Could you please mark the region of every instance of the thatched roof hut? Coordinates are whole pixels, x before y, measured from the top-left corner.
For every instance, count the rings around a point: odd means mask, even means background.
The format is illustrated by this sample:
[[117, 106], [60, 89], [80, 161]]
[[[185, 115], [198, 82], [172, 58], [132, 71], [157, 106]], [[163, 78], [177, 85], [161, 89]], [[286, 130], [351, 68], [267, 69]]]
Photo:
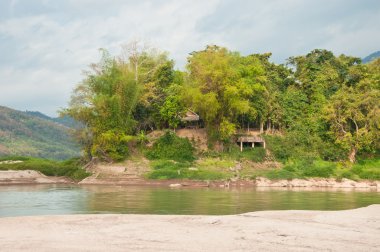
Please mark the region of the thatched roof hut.
[[190, 110], [188, 110], [185, 115], [181, 118], [181, 121], [186, 122], [192, 122], [199, 121], [199, 115], [194, 112]]

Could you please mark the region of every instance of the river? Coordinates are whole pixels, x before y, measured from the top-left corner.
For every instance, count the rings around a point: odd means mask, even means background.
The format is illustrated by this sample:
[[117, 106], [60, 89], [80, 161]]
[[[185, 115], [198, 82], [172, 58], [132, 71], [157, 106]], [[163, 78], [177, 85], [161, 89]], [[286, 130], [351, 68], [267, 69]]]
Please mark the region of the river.
[[11, 216], [46, 215], [71, 214], [159, 214], [224, 215], [266, 210], [337, 210], [350, 209], [367, 206], [373, 204], [380, 204], [380, 192], [341, 190], [273, 189], [263, 189], [245, 188], [241, 189], [211, 188], [186, 188], [174, 189], [163, 187], [97, 186], [39, 185], [13, 185], [9, 186], [0, 186], [0, 217]]

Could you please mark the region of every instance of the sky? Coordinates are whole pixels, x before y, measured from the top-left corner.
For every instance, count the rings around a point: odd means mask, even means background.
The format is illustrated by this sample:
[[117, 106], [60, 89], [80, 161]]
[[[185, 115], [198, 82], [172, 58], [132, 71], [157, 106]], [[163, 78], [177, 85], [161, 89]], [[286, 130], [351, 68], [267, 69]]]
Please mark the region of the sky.
[[66, 107], [73, 89], [84, 77], [83, 72], [90, 64], [98, 61], [100, 57], [99, 48], [105, 48], [115, 55], [119, 54], [122, 45], [137, 39], [143, 41], [151, 46], [169, 52], [169, 57], [175, 60], [177, 69], [184, 69], [187, 57], [191, 52], [204, 49], [207, 44], [223, 46], [245, 55], [256, 53], [272, 52], [272, 62], [284, 64], [289, 56], [304, 55], [316, 48], [331, 50], [336, 54], [344, 54], [359, 57], [364, 57], [373, 52], [380, 50], [380, 0], [374, 0], [138, 0], [0, 0], [0, 105], [20, 110], [39, 111], [50, 116], [56, 116], [59, 109]]

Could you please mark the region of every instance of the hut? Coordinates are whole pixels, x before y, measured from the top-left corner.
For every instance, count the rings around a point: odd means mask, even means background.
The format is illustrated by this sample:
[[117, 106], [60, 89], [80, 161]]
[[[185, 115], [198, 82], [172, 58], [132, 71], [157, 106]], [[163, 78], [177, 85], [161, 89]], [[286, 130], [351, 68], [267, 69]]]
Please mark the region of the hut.
[[259, 146], [264, 148], [265, 150], [266, 146], [265, 141], [261, 136], [256, 136], [249, 135], [245, 136], [239, 136], [237, 139], [237, 143], [240, 144], [240, 150], [243, 151], [243, 147], [249, 147], [254, 148], [255, 146]]
[[198, 128], [198, 123], [200, 119], [199, 115], [194, 112], [190, 110], [187, 110], [187, 111], [183, 117], [181, 119], [182, 122], [185, 123], [186, 127], [191, 128]]

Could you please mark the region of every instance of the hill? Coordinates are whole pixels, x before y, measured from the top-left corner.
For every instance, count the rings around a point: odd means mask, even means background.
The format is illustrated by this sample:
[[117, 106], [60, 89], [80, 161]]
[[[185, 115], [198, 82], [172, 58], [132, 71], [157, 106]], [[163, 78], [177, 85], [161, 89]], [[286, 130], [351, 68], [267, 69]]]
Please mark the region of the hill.
[[363, 64], [364, 63], [368, 63], [378, 58], [380, 58], [380, 51], [376, 51], [378, 52], [375, 52], [369, 55], [362, 59]]
[[68, 116], [59, 117], [53, 118], [46, 115], [38, 111], [26, 111], [25, 113], [32, 116], [37, 117], [63, 125], [70, 128], [77, 128], [81, 126], [82, 125], [70, 117]]
[[39, 112], [24, 112], [11, 109], [6, 107], [0, 106], [0, 156], [11, 155], [17, 155], [38, 157], [54, 159], [65, 159], [81, 155], [80, 154], [80, 148], [74, 142], [69, 134], [70, 128]]

